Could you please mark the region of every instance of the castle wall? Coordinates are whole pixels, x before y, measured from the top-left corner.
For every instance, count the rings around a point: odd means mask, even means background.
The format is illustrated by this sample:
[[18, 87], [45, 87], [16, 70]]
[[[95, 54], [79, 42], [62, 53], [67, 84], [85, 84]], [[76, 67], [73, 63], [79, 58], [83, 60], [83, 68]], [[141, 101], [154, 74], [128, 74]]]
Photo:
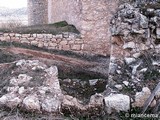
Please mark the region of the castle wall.
[[29, 16], [29, 24], [31, 25], [49, 23], [53, 23], [66, 20], [69, 24], [71, 24], [75, 25], [77, 29], [81, 32], [82, 39], [84, 40], [83, 51], [89, 53], [106, 55], [110, 55], [110, 38], [111, 34], [109, 28], [110, 30], [110, 18], [111, 20], [113, 14], [117, 7], [119, 2], [119, 0], [28, 0]]
[[25, 44], [30, 45], [36, 46], [40, 48], [53, 49], [61, 50], [65, 50], [77, 52], [82, 53], [82, 47], [84, 42], [82, 38], [81, 40], [80, 37], [78, 34], [72, 33], [65, 33], [53, 35], [54, 34], [43, 34], [45, 33], [39, 34], [35, 33], [31, 34], [27, 34], [13, 33], [0, 33], [0, 41], [13, 42]]
[[48, 0], [28, 0], [28, 14], [29, 12], [28, 17], [29, 25], [45, 24], [48, 23]]
[[81, 8], [82, 6], [80, 0], [57, 0], [59, 1], [55, 0], [48, 0], [48, 19], [49, 23], [53, 23], [66, 20], [69, 23], [75, 25], [80, 31], [81, 25], [80, 17], [81, 13]]
[[110, 20], [111, 18], [118, 5], [119, 1], [117, 0], [57, 0], [49, 0], [48, 3], [48, 13], [49, 23], [52, 23], [65, 20], [69, 23], [75, 25], [81, 33], [83, 39], [85, 43], [84, 44], [83, 48], [84, 52], [95, 53], [101, 54], [104, 55], [109, 55], [110, 53], [110, 30], [109, 32]]
[[109, 28], [110, 30], [110, 20], [112, 17], [112, 16], [118, 5], [118, 0], [83, 0], [82, 3], [82, 9], [81, 22], [82, 20], [81, 27], [81, 32], [84, 38], [85, 43], [84, 44], [84, 49], [85, 51], [89, 51], [91, 53], [96, 53], [104, 55], [110, 55], [110, 38], [111, 34]]

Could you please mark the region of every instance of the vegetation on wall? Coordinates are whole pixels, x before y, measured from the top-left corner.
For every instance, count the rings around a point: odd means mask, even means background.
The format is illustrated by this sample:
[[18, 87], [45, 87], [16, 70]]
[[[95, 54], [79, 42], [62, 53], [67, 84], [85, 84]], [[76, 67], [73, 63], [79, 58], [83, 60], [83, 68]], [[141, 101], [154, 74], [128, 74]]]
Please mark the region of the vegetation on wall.
[[79, 34], [80, 32], [76, 29], [77, 28], [73, 25], [68, 24], [66, 21], [60, 21], [60, 22], [49, 24], [34, 25], [30, 26], [21, 26], [23, 27], [16, 26], [16, 23], [14, 27], [10, 27], [10, 24], [8, 24], [8, 27], [6, 27], [0, 28], [0, 32], [8, 32], [21, 33], [25, 34], [38, 33], [46, 33], [59, 34], [63, 32], [70, 32]]

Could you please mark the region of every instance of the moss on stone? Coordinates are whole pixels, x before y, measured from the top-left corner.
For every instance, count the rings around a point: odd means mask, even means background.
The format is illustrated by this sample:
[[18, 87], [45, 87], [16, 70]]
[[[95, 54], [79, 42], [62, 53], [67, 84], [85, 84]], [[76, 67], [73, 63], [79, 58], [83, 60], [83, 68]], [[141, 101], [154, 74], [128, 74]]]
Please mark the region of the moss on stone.
[[49, 24], [37, 25], [29, 26], [19, 27], [11, 29], [7, 28], [8, 29], [2, 28], [1, 27], [0, 32], [13, 32], [18, 33], [27, 34], [40, 33], [38, 34], [45, 33], [50, 33], [55, 35], [56, 34], [60, 34], [64, 32], [70, 32], [79, 34], [80, 32], [76, 29], [77, 28], [73, 25], [68, 24], [66, 21], [60, 21], [62, 22], [52, 23], [54, 24]]
[[68, 26], [68, 23], [65, 21], [59, 21], [61, 22], [57, 22], [49, 25], [52, 25], [56, 27], [63, 27]]

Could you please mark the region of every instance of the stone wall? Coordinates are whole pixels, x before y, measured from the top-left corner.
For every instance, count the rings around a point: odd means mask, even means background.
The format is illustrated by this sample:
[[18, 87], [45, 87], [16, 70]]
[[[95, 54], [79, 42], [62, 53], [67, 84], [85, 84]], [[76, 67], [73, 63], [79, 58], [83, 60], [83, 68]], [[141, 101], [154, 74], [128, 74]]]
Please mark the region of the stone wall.
[[81, 32], [84, 37], [85, 44], [84, 46], [84, 50], [90, 51], [92, 53], [97, 53], [105, 55], [110, 55], [110, 47], [111, 49], [110, 42], [110, 35], [111, 37], [110, 28], [110, 21], [118, 5], [119, 0], [93, 0], [87, 1], [89, 0], [83, 0], [82, 3], [82, 9], [81, 22], [82, 20], [81, 27]]
[[[139, 6], [136, 4], [128, 4], [128, 3], [120, 5], [118, 10], [111, 22], [112, 26], [112, 43], [109, 73], [109, 84], [112, 88], [117, 90], [118, 92], [122, 92], [129, 95], [133, 98], [132, 102], [132, 107], [142, 107], [144, 105], [156, 106], [156, 101], [158, 105], [159, 92], [153, 93], [153, 95], [158, 97], [152, 98], [149, 104], [144, 104], [149, 97], [151, 95], [151, 91], [155, 89], [159, 81], [160, 75], [160, 39], [159, 34], [160, 36], [159, 30], [160, 28], [158, 20], [160, 20], [160, 9], [156, 9], [152, 8], [152, 4], [156, 4], [156, 2], [152, 2], [145, 5], [149, 6]], [[141, 1], [144, 5], [146, 3]]]
[[29, 23], [27, 24], [32, 25], [43, 24], [47, 24], [48, 22], [48, 0], [28, 0], [28, 21]]
[[72, 33], [64, 33], [56, 35], [48, 34], [27, 34], [11, 33], [1, 33], [0, 36], [0, 41], [16, 42], [21, 43], [25, 43], [29, 45], [32, 45], [49, 49], [65, 50], [69, 50], [77, 52], [81, 52], [83, 50], [83, 46], [84, 42], [80, 37], [79, 35]]
[[80, 30], [81, 26], [80, 16], [82, 7], [81, 2], [78, 0], [57, 0], [59, 1], [55, 0], [48, 0], [48, 22], [51, 23], [59, 22], [60, 21], [64, 21], [64, 20], [68, 22], [69, 24], [73, 24], [74, 25]]
[[[76, 27], [81, 33], [85, 43], [83, 51], [85, 52], [92, 53], [96, 53], [104, 55], [109, 55], [110, 53], [110, 37], [111, 35], [109, 30], [110, 28], [110, 20], [119, 3], [119, 0], [57, 0], [48, 0], [48, 22], [51, 23], [62, 21], [64, 20], [71, 24], [75, 25]], [[37, 19], [37, 16], [38, 16], [38, 19], [44, 19], [43, 17], [47, 15], [46, 14], [45, 12], [39, 13], [43, 16], [39, 17], [41, 15], [35, 15], [35, 16], [31, 16], [34, 13], [32, 10], [30, 17], [33, 18]], [[43, 8], [39, 8], [35, 11], [39, 11], [37, 10]]]

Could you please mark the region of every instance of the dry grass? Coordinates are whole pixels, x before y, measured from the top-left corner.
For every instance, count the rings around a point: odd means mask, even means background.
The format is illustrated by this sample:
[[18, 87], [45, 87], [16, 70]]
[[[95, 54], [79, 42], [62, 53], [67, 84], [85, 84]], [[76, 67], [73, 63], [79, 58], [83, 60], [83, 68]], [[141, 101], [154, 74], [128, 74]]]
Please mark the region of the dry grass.
[[11, 20], [1, 21], [0, 24], [0, 28], [3, 29], [14, 29], [15, 28], [24, 26], [24, 25], [23, 21], [19, 20], [15, 20], [9, 19]]

